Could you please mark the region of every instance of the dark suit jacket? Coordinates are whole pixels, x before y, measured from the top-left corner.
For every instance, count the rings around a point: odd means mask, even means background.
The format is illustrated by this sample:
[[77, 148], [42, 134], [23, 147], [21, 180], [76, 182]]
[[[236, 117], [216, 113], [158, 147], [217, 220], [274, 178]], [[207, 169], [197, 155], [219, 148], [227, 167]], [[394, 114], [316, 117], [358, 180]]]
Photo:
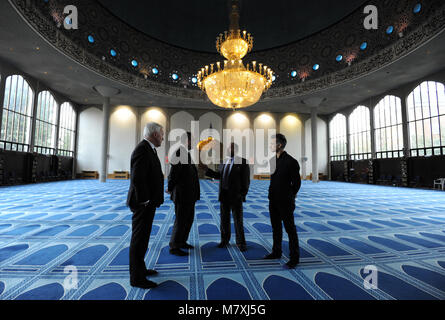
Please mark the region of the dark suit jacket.
[[138, 144], [131, 156], [131, 167], [130, 186], [127, 199], [127, 204], [133, 212], [140, 204], [141, 204], [150, 200], [150, 203], [157, 207], [159, 207], [164, 201], [164, 176], [161, 167], [160, 160], [146, 140], [144, 140]]
[[[249, 190], [250, 180], [250, 169], [245, 158], [238, 158], [240, 164], [234, 163], [232, 167], [231, 171], [229, 175], [229, 191], [227, 195], [223, 195], [222, 188], [222, 183], [220, 183], [219, 190], [219, 201], [234, 201], [241, 200], [244, 202], [246, 201], [246, 197]], [[207, 170], [206, 175], [212, 178], [222, 180], [225, 161], [224, 163], [220, 165], [218, 171]]]
[[181, 154], [186, 154], [188, 159], [188, 163], [182, 163], [180, 162], [171, 166], [171, 170], [168, 179], [168, 189], [171, 194], [171, 200], [175, 203], [193, 203], [200, 199], [200, 187], [197, 168], [192, 162], [191, 155], [184, 147], [180, 147], [176, 152], [176, 156], [179, 161]]
[[[291, 156], [287, 152], [283, 152], [283, 154], [276, 161], [276, 165], [275, 172], [271, 176], [268, 199], [281, 202], [286, 203], [294, 202], [297, 194], [300, 189], [301, 185], [300, 168], [298, 161]], [[272, 162], [275, 159], [271, 159]]]

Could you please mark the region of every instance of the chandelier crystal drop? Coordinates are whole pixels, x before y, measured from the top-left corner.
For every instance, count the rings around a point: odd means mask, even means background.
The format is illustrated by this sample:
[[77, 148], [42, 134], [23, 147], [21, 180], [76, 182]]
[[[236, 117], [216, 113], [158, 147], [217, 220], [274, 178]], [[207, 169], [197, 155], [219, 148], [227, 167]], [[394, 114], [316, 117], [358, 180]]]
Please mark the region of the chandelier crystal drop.
[[237, 0], [232, 0], [230, 20], [230, 30], [219, 35], [216, 41], [216, 47], [219, 53], [226, 59], [223, 63], [219, 62], [204, 66], [197, 74], [198, 85], [207, 95], [213, 104], [225, 108], [236, 109], [248, 107], [258, 102], [264, 92], [268, 90], [272, 84], [273, 80], [273, 71], [268, 67], [255, 61], [245, 66], [242, 60], [253, 48], [253, 37], [246, 31], [241, 31], [239, 27], [239, 8]]

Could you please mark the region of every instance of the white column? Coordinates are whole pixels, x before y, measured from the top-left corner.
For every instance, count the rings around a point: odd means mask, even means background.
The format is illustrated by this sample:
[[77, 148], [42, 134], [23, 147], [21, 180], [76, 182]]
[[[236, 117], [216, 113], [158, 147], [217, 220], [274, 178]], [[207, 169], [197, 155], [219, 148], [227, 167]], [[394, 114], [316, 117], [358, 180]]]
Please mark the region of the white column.
[[75, 134], [75, 138], [73, 160], [72, 175], [72, 179], [76, 179], [77, 175], [77, 165], [78, 151], [79, 131], [79, 124], [80, 112], [80, 108], [78, 107], [76, 107], [76, 115]]
[[317, 116], [317, 107], [312, 107], [311, 112], [311, 132], [312, 154], [312, 180], [314, 183], [318, 183], [319, 181], [318, 158], [318, 143]]
[[407, 110], [407, 100], [404, 96], [401, 100], [402, 121], [403, 137], [403, 141], [404, 145], [403, 146], [404, 156], [411, 156], [410, 151], [410, 145], [409, 128]]
[[29, 150], [30, 154], [34, 152], [35, 140], [35, 134], [36, 124], [37, 112], [38, 100], [38, 96], [40, 92], [40, 82], [37, 82], [35, 90], [35, 92], [33, 104], [33, 110], [31, 124], [31, 133]]
[[107, 169], [108, 161], [109, 139], [110, 117], [111, 112], [110, 108], [111, 97], [116, 95], [120, 93], [118, 89], [100, 86], [94, 87], [95, 91], [99, 93], [103, 98], [103, 116], [102, 120], [103, 124], [102, 136], [101, 151], [101, 165], [99, 175], [100, 173], [100, 182], [106, 183], [107, 179], [107, 175], [108, 173]]
[[307, 172], [306, 167], [308, 166], [306, 165], [308, 158], [307, 160], [306, 145], [306, 133], [305, 135], [306, 128], [305, 124], [306, 122], [306, 118], [305, 118], [300, 122], [302, 123], [301, 136], [301, 152], [302, 156], [301, 161], [301, 175], [303, 176], [303, 180], [306, 180], [307, 176]]
[[[344, 116], [346, 116], [346, 145], [347, 157], [347, 161], [350, 161], [351, 159], [351, 149], [350, 124], [349, 120], [350, 118], [350, 113]], [[349, 173], [348, 174], [349, 176]]]
[[2, 121], [3, 111], [4, 105], [4, 101], [6, 80], [7, 76], [1, 77], [0, 75], [0, 129], [1, 131]]
[[[166, 119], [164, 131], [165, 154], [168, 157], [171, 144], [168, 138], [171, 130], [170, 126], [171, 118], [171, 113], [166, 110], [164, 111], [166, 114]], [[168, 163], [165, 163], [165, 178], [169, 177], [171, 166], [170, 162], [171, 160], [169, 157], [168, 159]], [[164, 159], [160, 159], [160, 160], [165, 162], [165, 156]]]
[[135, 145], [137, 146], [140, 142], [142, 139], [142, 127], [141, 123], [142, 117], [142, 109], [136, 107], [136, 115], [135, 138]]
[[57, 119], [57, 123], [55, 137], [55, 155], [58, 155], [59, 148], [59, 144], [60, 126], [61, 112], [61, 108], [62, 104], [57, 101], [57, 113], [56, 117]]
[[318, 158], [318, 132], [317, 127], [318, 118], [317, 116], [318, 108], [321, 104], [327, 100], [326, 98], [314, 97], [301, 101], [305, 104], [311, 108], [311, 131], [312, 153], [312, 181], [317, 184], [319, 181]]
[[332, 149], [331, 151], [330, 137], [331, 139], [330, 134], [331, 122], [332, 118], [330, 117], [326, 120], [327, 124], [327, 144], [327, 148], [328, 152], [327, 153], [328, 157], [327, 161], [328, 165], [328, 180], [330, 181], [332, 180], [332, 176], [331, 159]]
[[108, 157], [109, 144], [110, 110], [110, 97], [103, 97], [103, 106], [102, 129], [103, 127], [102, 133], [101, 156], [100, 178], [100, 182], [106, 182], [108, 170], [107, 171]]
[[370, 132], [371, 138], [371, 157], [372, 159], [376, 159], [376, 149], [375, 130], [375, 125], [374, 110], [375, 109], [370, 106], [370, 122], [371, 134]]

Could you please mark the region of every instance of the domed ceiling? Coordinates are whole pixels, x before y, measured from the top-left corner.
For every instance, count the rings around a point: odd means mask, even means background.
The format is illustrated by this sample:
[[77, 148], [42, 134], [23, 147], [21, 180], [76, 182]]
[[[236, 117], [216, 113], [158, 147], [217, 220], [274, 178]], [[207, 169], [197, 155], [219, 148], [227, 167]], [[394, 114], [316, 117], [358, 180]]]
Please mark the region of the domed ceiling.
[[[172, 45], [186, 49], [212, 53], [216, 53], [215, 42], [217, 35], [228, 29], [229, 21], [229, 5], [227, 0], [189, 0], [185, 1], [175, 0], [152, 0], [148, 1], [130, 0], [121, 1], [111, 0], [98, 0], [106, 9], [129, 25], [152, 37]], [[255, 40], [254, 51], [269, 49], [289, 44], [318, 32], [342, 20], [364, 4], [367, 0], [313, 0], [309, 1], [281, 0], [240, 0], [240, 26], [252, 34]]]
[[[101, 100], [92, 88], [98, 84], [118, 87], [122, 93], [114, 99], [115, 103], [143, 106], [155, 104], [172, 108], [214, 108], [205, 95], [192, 81], [200, 67], [222, 60], [214, 48], [216, 35], [228, 29], [228, 4], [226, 0], [151, 1], [73, 0], [10, 0], [0, 2], [0, 58], [41, 81], [54, 90], [65, 93], [79, 104], [98, 104]], [[241, 25], [255, 36], [254, 52], [248, 55], [245, 62], [262, 61], [275, 72], [276, 78], [272, 87], [251, 110], [266, 110], [311, 112], [302, 102], [311, 96], [326, 98], [321, 111], [327, 114], [427, 76], [439, 71], [444, 66], [445, 12], [445, 0], [383, 0], [374, 2], [378, 8], [379, 20], [378, 30], [366, 30], [363, 25], [365, 6], [371, 2], [352, 0], [320, 1], [272, 0], [241, 0]], [[66, 30], [63, 26], [65, 5], [76, 5], [79, 12], [79, 30]]]

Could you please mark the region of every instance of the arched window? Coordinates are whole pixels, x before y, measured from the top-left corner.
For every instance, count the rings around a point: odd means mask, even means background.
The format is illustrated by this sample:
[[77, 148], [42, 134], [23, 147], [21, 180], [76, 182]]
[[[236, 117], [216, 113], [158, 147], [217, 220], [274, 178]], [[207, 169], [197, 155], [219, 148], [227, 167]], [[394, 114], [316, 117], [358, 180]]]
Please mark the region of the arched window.
[[347, 159], [347, 144], [346, 121], [346, 117], [341, 114], [337, 114], [330, 122], [329, 126], [330, 130], [330, 139], [331, 161], [341, 161]]
[[377, 105], [374, 110], [375, 134], [377, 158], [394, 158], [403, 156], [403, 132], [402, 123], [401, 100], [400, 98], [393, 96], [385, 96]]
[[57, 103], [54, 98], [52, 94], [48, 91], [44, 91], [39, 93], [38, 97], [36, 119], [35, 140], [35, 144], [34, 151], [38, 153], [47, 154], [55, 154], [56, 138], [57, 114]]
[[371, 135], [370, 116], [370, 112], [368, 108], [364, 106], [358, 106], [349, 117], [350, 133], [350, 144], [351, 160], [358, 160], [369, 159], [372, 157], [371, 144]]
[[29, 85], [23, 77], [19, 75], [12, 75], [7, 78], [5, 84], [5, 89], [2, 120], [0, 138], [0, 148], [7, 150], [28, 152], [30, 143], [33, 107], [34, 94]]
[[59, 131], [58, 155], [73, 157], [74, 155], [75, 132], [76, 126], [76, 114], [73, 107], [70, 103], [67, 102], [61, 105], [60, 116]]
[[443, 84], [435, 82], [423, 82], [409, 95], [407, 101], [409, 129], [411, 156], [445, 155], [445, 88]]

